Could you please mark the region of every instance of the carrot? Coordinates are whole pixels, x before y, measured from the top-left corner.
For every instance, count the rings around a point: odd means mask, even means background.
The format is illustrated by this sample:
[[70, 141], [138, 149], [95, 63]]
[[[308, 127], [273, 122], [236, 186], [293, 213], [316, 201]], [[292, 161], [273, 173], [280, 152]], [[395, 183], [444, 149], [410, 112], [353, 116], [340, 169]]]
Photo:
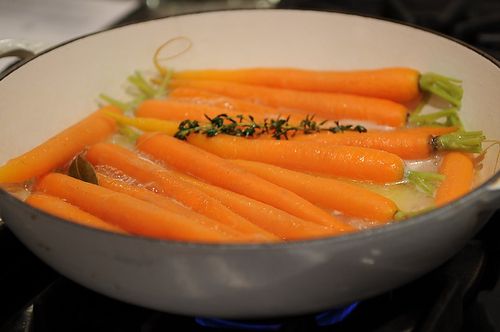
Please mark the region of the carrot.
[[474, 164], [472, 158], [467, 154], [459, 152], [449, 152], [444, 155], [439, 169], [439, 173], [444, 175], [445, 177], [438, 188], [435, 197], [435, 203], [438, 207], [456, 199], [470, 191], [474, 176]]
[[227, 226], [205, 216], [197, 213], [191, 210], [167, 197], [149, 190], [144, 187], [140, 187], [136, 185], [131, 185], [121, 180], [112, 178], [101, 173], [97, 173], [99, 185], [117, 192], [120, 192], [150, 203], [177, 214], [184, 215], [197, 222], [211, 228], [220, 230], [235, 237], [235, 239], [241, 238], [239, 239], [245, 240], [241, 233]]
[[402, 128], [397, 130], [400, 131], [413, 132], [417, 132], [426, 133], [435, 136], [439, 136], [455, 132], [460, 129], [459, 128], [452, 126], [421, 126], [419, 127]]
[[119, 112], [118, 109], [112, 106], [107, 106], [93, 113], [89, 116], [72, 126], [57, 134], [48, 140], [22, 155], [10, 160], [0, 168], [0, 183], [21, 182], [44, 174], [52, 170], [65, 164], [79, 152], [87, 146], [103, 140], [113, 133], [116, 127], [115, 121], [104, 114], [107, 112]]
[[200, 89], [184, 87], [179, 87], [169, 92], [169, 97], [177, 101], [181, 101], [208, 105], [225, 109], [227, 111], [232, 111], [246, 114], [259, 115], [263, 115], [270, 118], [279, 115], [285, 117], [288, 115], [294, 115], [298, 117], [303, 117], [308, 113], [301, 112], [296, 110], [275, 108], [269, 107], [241, 99], [232, 98]]
[[[247, 118], [251, 117], [258, 121], [262, 122], [266, 119], [284, 117], [277, 110], [271, 109], [255, 104], [251, 112], [238, 109], [225, 108], [221, 105], [230, 105], [228, 104], [214, 105], [210, 103], [200, 103], [189, 100], [183, 100], [170, 98], [168, 99], [149, 99], [142, 102], [138, 107], [136, 111], [136, 115], [138, 119], [147, 118], [159, 119], [172, 121], [195, 120], [201, 122], [208, 122], [207, 116], [212, 119], [221, 114], [226, 114], [234, 118], [242, 114]], [[306, 115], [298, 112], [287, 112], [287, 116], [291, 114], [290, 121], [294, 121], [298, 122]], [[250, 110], [251, 103], [247, 103]], [[148, 129], [144, 126], [145, 130]]]
[[[335, 133], [335, 134], [327, 132], [308, 135], [296, 135], [293, 140], [316, 142], [331, 145], [338, 145], [357, 146], [382, 150], [393, 153], [404, 159], [422, 159], [429, 158], [435, 151], [452, 150], [456, 150], [472, 152], [481, 152], [481, 144], [484, 139], [482, 132], [454, 132], [456, 128], [440, 127], [427, 127], [423, 128], [416, 128], [388, 131], [372, 131], [365, 133], [353, 132]], [[449, 134], [440, 135], [438, 134], [449, 132]]]
[[57, 197], [56, 197], [41, 193], [32, 193], [25, 201], [27, 204], [63, 219], [79, 224], [90, 227], [107, 231], [123, 234], [127, 234], [121, 227], [108, 223], [97, 217], [80, 209], [77, 207]]
[[325, 227], [296, 217], [284, 211], [250, 198], [222, 188], [206, 183], [184, 174], [179, 173], [179, 177], [194, 185], [209, 195], [219, 200], [225, 205], [235, 212], [239, 214], [263, 228], [285, 240], [296, 240], [322, 237], [334, 234], [331, 228]]
[[[186, 119], [195, 120], [201, 122], [208, 122], [207, 116], [213, 118], [223, 113], [234, 117], [241, 114], [246, 116], [250, 115], [239, 111], [232, 111], [209, 105], [194, 103], [190, 103], [169, 99], [162, 100], [158, 99], [150, 99], [142, 102], [138, 107], [136, 111], [136, 116], [140, 118], [151, 118], [174, 121], [182, 121]], [[261, 121], [265, 117], [257, 115], [254, 116]]]
[[58, 173], [50, 173], [42, 178], [37, 185], [37, 189], [50, 195], [59, 197], [98, 217], [108, 221], [122, 228], [132, 234], [164, 239], [191, 241], [225, 243], [234, 241], [233, 237], [218, 230], [209, 228], [194, 221], [188, 217], [170, 212], [155, 205], [124, 194], [120, 193]]
[[301, 91], [273, 88], [221, 81], [175, 80], [170, 83], [172, 88], [183, 87], [197, 88], [236, 98], [258, 102], [271, 107], [287, 108], [313, 114], [320, 118], [338, 120], [347, 119], [371, 121], [378, 124], [400, 127], [406, 124], [407, 111], [406, 107], [393, 101], [377, 98], [345, 94]]
[[330, 70], [310, 70], [291, 68], [258, 68], [215, 70], [194, 70], [178, 71], [173, 74], [173, 79], [192, 80], [219, 80], [296, 90], [322, 92], [337, 92], [367, 96], [393, 100], [399, 102], [409, 102], [419, 97], [421, 90], [431, 92], [441, 96], [457, 106], [462, 96], [462, 91], [457, 80], [431, 73], [421, 75], [416, 69], [402, 67], [365, 70], [334, 71]]
[[188, 142], [205, 150], [226, 159], [241, 159], [262, 162], [294, 170], [325, 174], [341, 177], [382, 183], [402, 181], [404, 174], [404, 162], [400, 157], [388, 152], [368, 148], [348, 146], [329, 146], [325, 144], [313, 142], [302, 142], [290, 140], [254, 140], [224, 135], [220, 135], [208, 138], [197, 134], [188, 136]]
[[156, 164], [141, 157], [135, 153], [119, 146], [105, 143], [99, 143], [89, 148], [86, 157], [88, 161], [97, 166], [101, 165], [115, 168], [143, 183], [148, 183], [160, 193], [176, 200], [195, 211], [234, 229], [244, 234], [246, 241], [278, 241], [277, 237], [255, 225], [226, 207], [219, 201], [213, 198], [191, 185], [180, 179], [172, 172]]
[[166, 133], [170, 135], [174, 135], [178, 130], [179, 123], [175, 121], [164, 121], [153, 118], [141, 117], [130, 117], [119, 114], [111, 113], [107, 113], [107, 115], [114, 119], [120, 124], [126, 126], [132, 126], [144, 131], [160, 131]]
[[346, 182], [330, 178], [315, 176], [304, 173], [289, 170], [279, 167], [263, 163], [241, 160], [232, 160], [239, 166], [267, 180], [292, 191], [313, 203], [330, 210], [335, 210], [347, 215], [357, 217], [378, 221], [384, 223], [393, 219], [398, 209], [394, 202], [374, 192], [359, 186]]
[[137, 146], [140, 150], [183, 172], [187, 173], [204, 180], [212, 184], [235, 192], [270, 205], [303, 219], [324, 225], [333, 227], [340, 233], [352, 230], [350, 226], [338, 220], [299, 196], [281, 187], [277, 186], [250, 173], [230, 162], [182, 141], [162, 134], [145, 134], [138, 139]]

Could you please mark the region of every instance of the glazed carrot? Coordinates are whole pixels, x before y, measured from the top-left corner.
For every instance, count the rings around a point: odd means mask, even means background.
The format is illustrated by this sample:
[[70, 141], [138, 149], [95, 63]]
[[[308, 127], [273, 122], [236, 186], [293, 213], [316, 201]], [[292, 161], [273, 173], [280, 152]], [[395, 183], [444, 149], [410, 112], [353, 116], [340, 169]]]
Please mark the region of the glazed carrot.
[[132, 126], [143, 131], [160, 131], [170, 135], [174, 135], [178, 130], [179, 123], [175, 121], [162, 121], [154, 118], [140, 117], [130, 117], [119, 114], [111, 113], [106, 114], [118, 122], [117, 123], [128, 126]]
[[268, 107], [263, 105], [240, 99], [228, 97], [223, 95], [210, 92], [205, 90], [185, 87], [181, 87], [172, 90], [169, 94], [169, 97], [174, 99], [174, 100], [208, 105], [225, 109], [227, 111], [233, 111], [241, 113], [256, 115], [263, 115], [266, 117], [275, 117], [278, 115], [285, 117], [288, 115], [294, 115], [302, 118], [308, 113], [290, 109], [284, 109]]
[[402, 181], [404, 174], [404, 161], [398, 156], [388, 152], [367, 148], [341, 145], [331, 146], [322, 143], [310, 142], [302, 142], [291, 140], [256, 140], [224, 135], [220, 135], [208, 138], [197, 134], [188, 136], [188, 142], [207, 151], [226, 159], [241, 159], [262, 162], [294, 170], [325, 174], [341, 177], [382, 183]]
[[124, 194], [120, 193], [61, 174], [51, 173], [42, 178], [37, 185], [37, 189], [50, 195], [57, 196], [82, 209], [94, 215], [120, 227], [131, 234], [142, 235], [156, 238], [176, 240], [224, 243], [233, 242], [232, 237], [218, 230], [211, 229], [192, 220], [188, 217], [170, 212], [155, 205]]
[[128, 184], [121, 180], [112, 178], [101, 173], [97, 173], [99, 185], [117, 192], [120, 192], [150, 203], [177, 214], [183, 215], [201, 224], [214, 229], [218, 229], [233, 236], [237, 239], [239, 238], [243, 241], [245, 241], [241, 233], [227, 226], [205, 216], [197, 213], [189, 209], [167, 197], [149, 190], [144, 187]]
[[147, 183], [158, 192], [174, 199], [197, 212], [217, 221], [242, 233], [246, 241], [257, 241], [266, 242], [279, 240], [276, 236], [266, 231], [255, 225], [226, 207], [219, 201], [209, 196], [195, 187], [178, 178], [174, 173], [154, 163], [143, 158], [131, 151], [114, 144], [103, 143], [99, 143], [89, 148], [86, 157], [88, 161], [97, 166], [101, 165], [115, 168], [143, 183]]
[[80, 209], [77, 207], [57, 197], [56, 197], [41, 193], [32, 193], [26, 200], [25, 202], [30, 205], [48, 213], [75, 223], [90, 227], [112, 232], [124, 234], [127, 234], [121, 227], [108, 223], [97, 217]]
[[79, 152], [87, 146], [103, 140], [112, 134], [115, 130], [116, 126], [114, 120], [105, 115], [105, 112], [120, 112], [117, 108], [112, 106], [108, 106], [93, 113], [89, 116], [54, 136], [48, 140], [22, 155], [10, 160], [0, 168], [0, 183], [21, 182], [44, 174], [52, 170], [65, 164]]
[[472, 159], [468, 154], [457, 152], [449, 152], [444, 155], [439, 169], [439, 173], [444, 175], [445, 177], [438, 188], [435, 197], [435, 204], [440, 206], [456, 199], [470, 191], [474, 176], [474, 164]]
[[398, 131], [417, 132], [423, 133], [427, 133], [434, 136], [439, 136], [455, 132], [460, 129], [459, 128], [452, 126], [419, 126], [421, 127], [416, 127], [404, 128], [398, 129]]
[[[149, 99], [141, 103], [138, 107], [135, 114], [140, 118], [151, 118], [174, 121], [182, 121], [187, 119], [202, 122], [208, 122], [206, 116], [213, 118], [223, 113], [228, 115], [234, 117], [240, 114], [248, 116], [248, 114], [238, 111], [232, 111], [213, 106], [202, 104], [190, 103], [169, 99], [162, 100], [158, 99]], [[259, 117], [258, 113], [255, 117], [260, 121], [265, 117], [263, 116]]]
[[296, 217], [284, 211], [250, 198], [222, 188], [214, 186], [196, 179], [185, 174], [179, 173], [179, 177], [194, 185], [211, 196], [219, 200], [225, 205], [235, 212], [239, 214], [263, 228], [285, 240], [296, 240], [323, 237], [334, 234], [331, 228], [322, 226]]
[[194, 176], [212, 184], [254, 199], [283, 210], [300, 218], [327, 226], [333, 227], [340, 233], [351, 230], [350, 226], [338, 220], [319, 208], [295, 194], [281, 187], [277, 186], [250, 173], [230, 162], [182, 141], [162, 134], [145, 134], [138, 139], [137, 146], [140, 150], [162, 161], [176, 169]]
[[420, 75], [418, 71], [410, 68], [387, 68], [371, 70], [343, 71], [309, 70], [290, 68], [248, 68], [246, 69], [206, 70], [194, 70], [178, 71], [173, 74], [173, 79], [194, 80], [219, 80], [297, 90], [323, 92], [337, 92], [375, 97], [394, 100], [400, 102], [411, 101], [419, 96], [418, 80]]
[[293, 109], [312, 114], [320, 118], [336, 120], [346, 119], [372, 121], [374, 123], [396, 127], [405, 126], [407, 114], [406, 107], [393, 101], [377, 98], [346, 94], [299, 91], [258, 86], [223, 81], [175, 80], [170, 83], [172, 88], [185, 87], [202, 89], [231, 97], [258, 102], [271, 107]]
[[374, 220], [384, 223], [393, 220], [398, 208], [394, 202], [374, 192], [354, 184], [330, 178], [315, 176], [300, 172], [294, 171], [271, 165], [257, 162], [241, 160], [232, 160], [239, 166], [267, 180], [292, 191], [311, 202], [329, 210], [335, 210], [347, 215]]
[[[262, 122], [267, 118], [273, 118], [282, 117], [286, 114], [281, 114], [276, 110], [255, 104], [252, 112], [240, 109], [225, 108], [223, 105], [230, 105], [223, 103], [219, 105], [215, 105], [195, 102], [173, 98], [167, 99], [149, 99], [142, 102], [138, 107], [135, 114], [140, 119], [144, 119], [149, 118], [166, 120], [171, 121], [195, 120], [201, 122], [208, 122], [206, 116], [213, 118], [221, 114], [226, 114], [234, 118], [240, 115], [247, 117], [252, 116], [257, 122]], [[287, 111], [286, 116], [293, 114], [290, 118], [290, 121], [295, 121], [299, 122], [305, 115], [300, 112]], [[248, 110], [252, 106], [250, 102], [246, 104], [250, 104]]]
[[444, 98], [459, 107], [463, 91], [459, 85], [460, 81], [432, 73], [421, 74], [415, 69], [404, 67], [394, 67], [377, 69], [336, 71], [328, 70], [310, 70], [291, 68], [258, 68], [215, 70], [194, 70], [178, 71], [173, 74], [173, 79], [192, 80], [219, 80], [273, 87], [306, 91], [325, 92], [337, 92], [374, 97], [393, 100], [399, 102], [407, 102], [418, 98], [421, 90], [428, 91]]
[[[307, 135], [296, 135], [293, 140], [316, 142], [331, 145], [338, 145], [357, 146], [382, 150], [393, 153], [404, 159], [422, 159], [429, 158], [431, 154], [439, 150], [459, 150], [476, 152], [479, 144], [479, 150], [482, 140], [482, 133], [478, 132], [446, 134], [442, 135], [438, 133], [454, 132], [456, 128], [441, 127], [427, 128], [416, 128], [388, 131], [370, 131], [366, 133], [353, 132], [335, 133], [326, 132]], [[460, 144], [463, 140], [464, 144]]]

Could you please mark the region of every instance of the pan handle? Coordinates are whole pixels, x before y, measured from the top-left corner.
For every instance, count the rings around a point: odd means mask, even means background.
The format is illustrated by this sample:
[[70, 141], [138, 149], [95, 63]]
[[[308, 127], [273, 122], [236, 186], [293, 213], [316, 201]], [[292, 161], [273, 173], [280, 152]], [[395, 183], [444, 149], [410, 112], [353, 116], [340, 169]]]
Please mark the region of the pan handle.
[[13, 57], [19, 60], [10, 65], [0, 73], [0, 79], [16, 68], [28, 61], [49, 46], [46, 43], [15, 39], [0, 39], [0, 58], [9, 57]]

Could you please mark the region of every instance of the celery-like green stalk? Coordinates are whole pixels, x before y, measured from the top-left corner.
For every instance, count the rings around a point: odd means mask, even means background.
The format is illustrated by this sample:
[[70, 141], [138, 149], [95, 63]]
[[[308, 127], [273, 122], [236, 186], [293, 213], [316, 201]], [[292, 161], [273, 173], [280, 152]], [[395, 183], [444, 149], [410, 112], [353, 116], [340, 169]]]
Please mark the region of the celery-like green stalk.
[[139, 137], [140, 135], [140, 133], [139, 133], [130, 127], [125, 125], [119, 124], [119, 133], [128, 139], [131, 143], [135, 143]]
[[[412, 125], [419, 126], [431, 126], [436, 125], [441, 126], [451, 124], [451, 118], [455, 119], [454, 123], [460, 122], [456, 108], [450, 108], [446, 109], [432, 113], [426, 114], [421, 114], [412, 112], [408, 118], [408, 123]], [[437, 121], [444, 118], [445, 122], [441, 123]]]
[[415, 185], [417, 189], [421, 191], [430, 196], [433, 196], [435, 191], [440, 183], [444, 180], [445, 176], [441, 174], [436, 173], [428, 172], [408, 171], [406, 179], [411, 183]]
[[460, 109], [461, 104], [461, 100], [463, 96], [463, 90], [460, 80], [444, 76], [435, 73], [429, 72], [421, 75], [419, 81], [419, 86], [421, 90], [431, 93], [442, 98]]
[[468, 152], [473, 153], [478, 153], [482, 152], [482, 144], [486, 137], [484, 136], [482, 131], [459, 131], [439, 136], [433, 137], [431, 143], [435, 150], [451, 150]]
[[104, 94], [100, 94], [98, 97], [111, 105], [112, 105], [118, 108], [123, 111], [126, 111], [129, 107], [130, 106], [126, 103], [120, 101]]

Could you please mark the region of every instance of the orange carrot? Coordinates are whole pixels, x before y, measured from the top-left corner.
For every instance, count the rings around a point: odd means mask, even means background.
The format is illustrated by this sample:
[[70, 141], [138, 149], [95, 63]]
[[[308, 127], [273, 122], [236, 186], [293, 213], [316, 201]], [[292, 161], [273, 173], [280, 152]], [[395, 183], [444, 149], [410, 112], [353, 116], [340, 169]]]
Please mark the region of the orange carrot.
[[56, 197], [41, 193], [32, 193], [26, 200], [25, 202], [30, 205], [48, 213], [75, 223], [90, 227], [112, 232], [124, 234], [127, 234], [121, 227], [108, 223], [97, 217], [80, 209], [77, 207], [57, 197]]
[[170, 212], [155, 205], [124, 194], [120, 193], [61, 174], [51, 173], [42, 178], [37, 185], [37, 189], [51, 195], [59, 197], [80, 208], [94, 215], [118, 226], [132, 234], [141, 235], [164, 239], [190, 241], [226, 243], [235, 241], [232, 237], [218, 230], [209, 228], [194, 221], [188, 217]]
[[474, 164], [472, 158], [467, 154], [459, 152], [449, 152], [444, 155], [439, 169], [439, 173], [444, 175], [445, 177], [438, 188], [435, 197], [435, 205], [440, 206], [452, 201], [469, 192], [472, 186], [474, 175]]
[[419, 95], [419, 72], [410, 68], [387, 68], [371, 70], [344, 71], [308, 70], [289, 68], [249, 68], [247, 69], [219, 70], [194, 70], [178, 71], [173, 74], [173, 79], [194, 80], [220, 80], [273, 87], [307, 91], [326, 92], [338, 92], [375, 97], [394, 100], [400, 102], [406, 102], [416, 99]]
[[118, 108], [111, 106], [107, 106], [54, 136], [38, 146], [22, 155], [10, 160], [4, 165], [0, 167], [0, 183], [21, 182], [44, 174], [52, 170], [65, 164], [79, 152], [83, 150], [86, 146], [96, 143], [105, 139], [115, 131], [115, 121], [104, 114], [104, 112], [119, 112]]
[[263, 228], [285, 240], [296, 240], [323, 237], [334, 234], [331, 228], [322, 226], [296, 217], [284, 211], [245, 196], [236, 193], [198, 180], [185, 174], [179, 173], [179, 176], [183, 179], [194, 185], [211, 196], [219, 200], [225, 205], [235, 212], [239, 214]]
[[[192, 120], [196, 120], [200, 122], [208, 122], [206, 116], [213, 118], [223, 113], [233, 117], [240, 114], [247, 116], [251, 114], [249, 114], [238, 111], [227, 110], [222, 108], [209, 105], [194, 103], [190, 103], [169, 99], [162, 100], [158, 99], [149, 99], [142, 102], [138, 107], [136, 111], [136, 116], [143, 118], [153, 118], [174, 121], [182, 121], [187, 119]], [[254, 116], [260, 121], [265, 117]]]
[[137, 146], [140, 150], [151, 155], [156, 158], [177, 169], [197, 177], [217, 186], [227, 189], [262, 202], [283, 210], [300, 218], [327, 226], [333, 227], [340, 232], [351, 231], [352, 227], [338, 220], [319, 208], [295, 194], [281, 187], [277, 186], [250, 173], [230, 162], [187, 143], [162, 134], [145, 134], [138, 139]]
[[169, 97], [177, 101], [196, 103], [218, 107], [225, 109], [227, 111], [232, 111], [246, 114], [257, 115], [262, 115], [269, 118], [279, 116], [285, 117], [288, 115], [294, 115], [297, 117], [303, 117], [308, 114], [306, 113], [290, 109], [284, 109], [268, 107], [263, 105], [240, 99], [228, 97], [223, 95], [214, 93], [200, 89], [185, 87], [181, 87], [174, 89], [169, 93]]
[[406, 107], [393, 101], [377, 98], [345, 94], [301, 91], [273, 88], [220, 81], [175, 80], [171, 82], [171, 87], [186, 87], [202, 89], [236, 98], [258, 102], [271, 107], [300, 110], [324, 119], [338, 120], [347, 119], [371, 121], [378, 124], [400, 127], [406, 124], [407, 111]]
[[400, 157], [388, 152], [368, 148], [348, 146], [329, 146], [325, 144], [313, 142], [302, 142], [290, 140], [255, 140], [225, 135], [220, 135], [208, 138], [204, 136], [193, 134], [188, 137], [188, 142], [223, 158], [232, 159], [242, 159], [262, 162], [294, 170], [325, 174], [341, 177], [382, 183], [402, 181], [404, 174], [404, 162]]
[[119, 146], [105, 143], [99, 143], [89, 148], [86, 157], [88, 161], [97, 166], [101, 165], [115, 168], [143, 183], [148, 183], [160, 193], [173, 198], [181, 203], [197, 212], [226, 225], [244, 234], [246, 240], [251, 241], [278, 241], [276, 236], [264, 230], [227, 208], [219, 201], [201, 191], [195, 187], [178, 178], [174, 173], [158, 165], [139, 156], [135, 153]]
[[[241, 114], [247, 118], [251, 115], [257, 122], [262, 122], [266, 119], [290, 116], [290, 121], [299, 121], [307, 115], [299, 112], [295, 112], [289, 111], [285, 114], [281, 114], [276, 110], [255, 104], [252, 111], [242, 110], [243, 106], [238, 109], [226, 108], [222, 105], [230, 105], [223, 103], [219, 105], [214, 105], [210, 102], [204, 103], [194, 102], [192, 99], [188, 100], [184, 100], [176, 98], [171, 98], [167, 99], [149, 99], [142, 102], [138, 107], [135, 114], [139, 118], [153, 118], [172, 121], [195, 120], [202, 122], [208, 122], [207, 116], [212, 119], [221, 114], [225, 114], [234, 118]], [[249, 109], [251, 109], [252, 103], [246, 103]], [[241, 104], [245, 101], [239, 101]]]
[[241, 238], [244, 242], [245, 240], [241, 233], [227, 226], [205, 216], [197, 213], [189, 209], [167, 197], [149, 190], [144, 187], [128, 184], [121, 180], [112, 178], [101, 173], [97, 173], [99, 185], [112, 190], [123, 193], [150, 203], [177, 214], [184, 215], [197, 222], [211, 228], [220, 230], [235, 237], [235, 239]]
[[436, 148], [433, 144], [433, 138], [438, 136], [441, 133], [453, 132], [457, 128], [441, 127], [427, 127], [421, 128], [404, 129], [391, 131], [370, 131], [365, 133], [355, 132], [332, 133], [328, 132], [317, 133], [309, 135], [298, 135], [293, 138], [297, 141], [309, 141], [332, 145], [338, 145], [357, 146], [382, 150], [393, 153], [404, 159], [422, 159], [429, 158]]
[[460, 129], [459, 128], [452, 126], [423, 126], [419, 127], [415, 127], [405, 128], [398, 129], [398, 131], [417, 132], [426, 133], [435, 136], [439, 136], [455, 132]]
[[267, 164], [256, 162], [241, 160], [232, 160], [239, 166], [267, 180], [292, 191], [313, 203], [330, 210], [335, 210], [347, 215], [357, 217], [364, 218], [381, 222], [387, 222], [393, 219], [398, 209], [395, 203], [381, 195], [357, 185], [331, 178], [320, 177], [298, 172]]

